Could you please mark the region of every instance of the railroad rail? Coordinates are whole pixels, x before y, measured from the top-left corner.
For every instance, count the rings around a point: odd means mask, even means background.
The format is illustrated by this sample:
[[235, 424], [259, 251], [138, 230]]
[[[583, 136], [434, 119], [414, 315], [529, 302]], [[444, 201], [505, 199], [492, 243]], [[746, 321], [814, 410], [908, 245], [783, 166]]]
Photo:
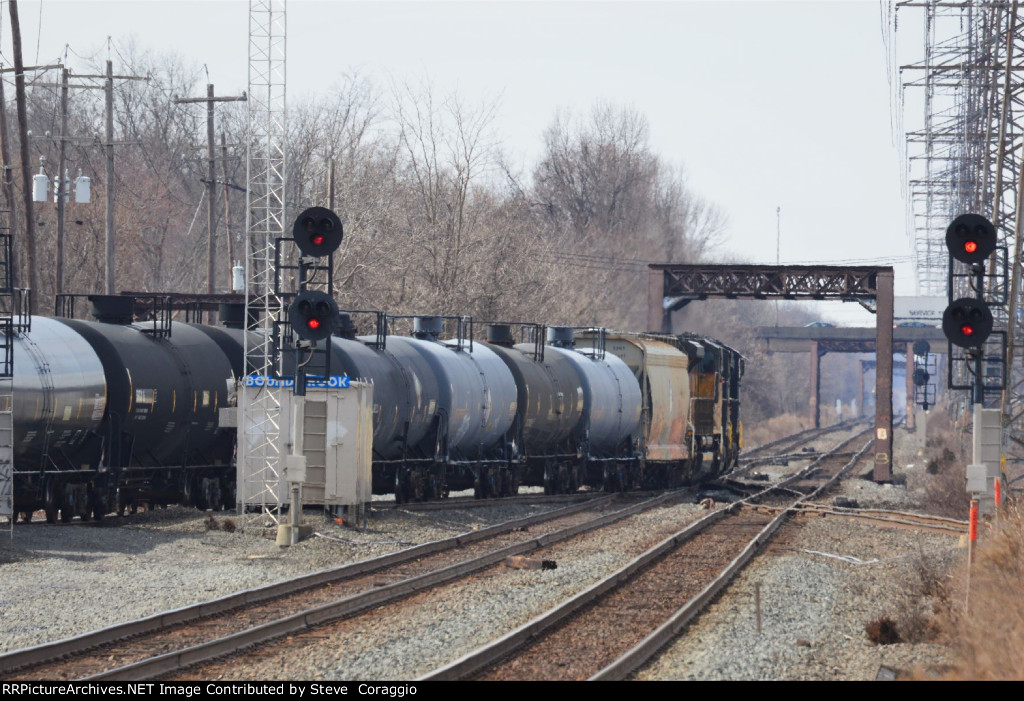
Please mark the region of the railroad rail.
[[[394, 508], [414, 512], [486, 507], [498, 505], [519, 504], [525, 505], [578, 503], [604, 496], [605, 492], [587, 491], [570, 494], [547, 495], [542, 493], [531, 494], [527, 493], [511, 497], [503, 497], [499, 499], [481, 499], [471, 496], [457, 496], [431, 501], [398, 503], [393, 499], [374, 500], [371, 505], [375, 508]], [[644, 492], [643, 494], [653, 495], [653, 492]]]
[[892, 510], [851, 508], [820, 504], [804, 503], [797, 507], [798, 513], [841, 517], [921, 530], [945, 533], [968, 533], [969, 521], [932, 515]]
[[[171, 630], [189, 623], [319, 587], [329, 586], [366, 575], [382, 572], [415, 560], [449, 552], [517, 531], [525, 532], [529, 528], [548, 522], [569, 517], [584, 511], [603, 508], [614, 501], [615, 497], [606, 495], [550, 511], [504, 522], [492, 526], [400, 550], [389, 554], [286, 580], [269, 585], [232, 594], [209, 601], [160, 613], [62, 640], [13, 651], [0, 656], [0, 676], [17, 672], [23, 676], [39, 669], [50, 678], [58, 677], [61, 668], [47, 663], [63, 659], [63, 665], [68, 665], [90, 653], [102, 649], [105, 658], [110, 656], [110, 646], [121, 641]], [[129, 654], [123, 651], [119, 655]]]
[[[318, 603], [298, 596], [278, 600], [275, 612], [249, 610], [244, 599], [239, 599], [234, 607], [219, 604], [217, 608], [234, 608], [226, 623], [209, 624], [212, 619], [195, 622], [190, 633], [188, 623], [167, 630], [165, 639], [155, 641], [150, 633], [120, 643], [117, 652], [107, 647], [97, 651], [88, 666], [80, 662], [48, 663], [18, 673], [18, 678], [36, 675], [51, 679], [59, 675], [68, 678], [135, 680], [170, 674], [199, 663], [359, 613], [371, 608], [400, 600], [412, 594], [459, 579], [516, 555], [521, 555], [610, 524], [646, 510], [690, 496], [691, 492], [682, 491], [662, 494], [586, 520], [585, 511], [610, 508], [631, 497], [621, 495], [593, 500], [561, 509], [559, 518], [544, 514], [553, 525], [563, 518], [567, 520], [561, 527], [539, 535], [528, 533], [528, 528], [538, 522], [535, 517], [502, 524], [502, 537], [516, 542], [493, 548], [476, 547], [483, 553], [465, 559], [451, 558], [429, 560], [420, 553], [408, 555], [403, 551], [385, 557], [401, 557], [401, 564], [389, 569], [376, 568], [373, 575], [354, 583], [357, 593], [340, 592], [335, 581], [323, 592]], [[110, 670], [110, 658], [135, 661]], [[74, 644], [73, 638], [63, 643]]]
[[[810, 428], [754, 447], [744, 452], [739, 461], [745, 466], [739, 469], [742, 471], [754, 466], [750, 463], [764, 464], [762, 461], [773, 459], [779, 455], [792, 454], [795, 448], [835, 432], [852, 429], [857, 425], [869, 421], [866, 417], [849, 420], [823, 428]], [[767, 451], [778, 448], [784, 446], [778, 450], [776, 454], [767, 455]]]
[[[514, 554], [530, 552], [678, 498], [686, 493], [668, 494], [580, 523], [586, 511], [608, 508], [621, 497], [601, 497], [528, 518], [510, 522], [362, 562], [246, 592], [63, 641], [0, 656], [0, 674], [7, 674], [20, 667], [18, 677], [67, 678], [89, 675], [96, 679], [143, 679], [180, 670], [198, 662], [354, 614], [371, 607], [398, 600], [416, 592], [464, 577]], [[331, 601], [312, 607], [296, 602], [293, 608], [307, 607], [294, 614], [280, 616], [268, 624], [251, 628], [252, 622], [235, 625], [241, 632], [214, 637], [209, 630], [203, 634], [204, 642], [189, 646], [168, 639], [154, 647], [150, 631], [163, 630], [211, 616], [219, 611], [248, 607], [255, 602], [287, 596], [287, 589], [302, 590], [301, 581], [324, 577], [328, 585], [373, 572], [364, 594], [354, 594], [339, 601], [337, 590], [324, 595]], [[423, 564], [415, 575], [399, 565], [438, 552], [460, 549], [460, 555], [466, 552], [465, 546], [504, 534], [521, 533], [540, 522], [568, 518], [575, 514], [578, 520], [562, 529], [539, 536], [522, 536], [522, 542], [485, 553], [481, 557], [446, 565], [437, 561]], [[764, 502], [765, 494], [782, 489], [803, 489], [799, 482], [822, 465], [820, 459], [789, 479], [739, 504], [712, 514], [730, 514], [735, 510], [751, 520], [751, 529], [769, 520], [763, 515], [777, 508]], [[96, 651], [94, 667], [72, 660], [63, 672], [46, 661], [62, 655], [76, 655], [75, 646]], [[135, 654], [109, 647], [114, 640], [136, 635], [142, 646]], [[143, 658], [136, 664], [109, 670], [110, 659], [121, 660]], [[22, 654], [39, 655], [35, 664], [15, 657]], [[271, 620], [265, 612], [254, 617], [260, 621]], [[755, 512], [747, 507], [755, 501], [762, 501]], [[331, 580], [330, 573], [349, 572]], [[839, 452], [852, 438], [833, 449]]]
[[[594, 586], [503, 637], [450, 664], [420, 678], [426, 680], [479, 678], [484, 679], [621, 679], [644, 663], [679, 632], [769, 540], [799, 504], [823, 491], [854, 467], [874, 443], [870, 440], [845, 465], [825, 455], [793, 475], [751, 497], [714, 512], [669, 537]], [[771, 517], [762, 503], [790, 489], [801, 495]], [[866, 429], [836, 446], [831, 453], [837, 453], [870, 430]], [[631, 626], [618, 625], [623, 611], [629, 611]], [[652, 631], [638, 642], [638, 630]], [[736, 543], [736, 533], [744, 534], [743, 543]], [[815, 486], [807, 484], [817, 474]]]

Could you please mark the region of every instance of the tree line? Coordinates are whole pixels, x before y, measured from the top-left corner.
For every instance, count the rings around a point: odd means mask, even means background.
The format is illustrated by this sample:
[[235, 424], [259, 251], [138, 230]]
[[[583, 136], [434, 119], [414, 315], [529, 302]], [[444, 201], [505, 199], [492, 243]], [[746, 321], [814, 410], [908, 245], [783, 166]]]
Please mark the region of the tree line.
[[[497, 105], [438, 90], [428, 82], [379, 84], [360, 74], [347, 74], [322, 95], [289, 101], [285, 156], [287, 217], [333, 198], [346, 235], [335, 260], [338, 304], [344, 309], [382, 309], [394, 314], [460, 314], [480, 320], [509, 320], [643, 330], [647, 322], [647, 263], [712, 261], [727, 229], [726, 213], [693, 190], [681, 165], [666, 161], [652, 149], [647, 118], [635, 109], [599, 101], [586, 112], [558, 111], [540, 136], [540, 156], [530, 169], [516, 169], [496, 127]], [[152, 54], [130, 45], [120, 52], [131, 72], [151, 79], [118, 83], [114, 92], [117, 290], [193, 293], [206, 290], [206, 165], [205, 110], [175, 103], [175, 97], [193, 95], [202, 71], [174, 57]], [[104, 153], [98, 146], [105, 123], [102, 92], [81, 89], [69, 95], [68, 160], [72, 181], [79, 169], [92, 179], [93, 201], [66, 205], [64, 291], [95, 294], [104, 288]], [[218, 103], [216, 129], [226, 148], [218, 157], [216, 291], [231, 289], [229, 245], [238, 260], [244, 251], [246, 111], [244, 103]], [[807, 382], [794, 359], [763, 359], [748, 331], [772, 316], [758, 305], [730, 305], [728, 314], [676, 314], [676, 322], [733, 343], [768, 372], [754, 372], [765, 385], [750, 410], [767, 415], [783, 408], [798, 391], [778, 378], [784, 375]], [[51, 193], [48, 203], [36, 205], [33, 220], [15, 234], [15, 267], [24, 266], [26, 239], [34, 236], [40, 262], [36, 309], [45, 314], [52, 310], [55, 290], [56, 212]], [[28, 86], [31, 160], [45, 155], [48, 174], [56, 176], [58, 117], [56, 88]], [[811, 315], [784, 305], [784, 323], [799, 323]], [[15, 156], [5, 172], [10, 176], [23, 166]], [[19, 195], [6, 205], [19, 211]], [[102, 72], [94, 65], [81, 72]]]

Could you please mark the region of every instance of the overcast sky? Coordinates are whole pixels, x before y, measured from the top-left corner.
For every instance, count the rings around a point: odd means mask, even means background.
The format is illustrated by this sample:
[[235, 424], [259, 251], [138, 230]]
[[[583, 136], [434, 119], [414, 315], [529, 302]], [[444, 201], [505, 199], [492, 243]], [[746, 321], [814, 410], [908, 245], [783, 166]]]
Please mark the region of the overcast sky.
[[[720, 250], [735, 262], [774, 263], [776, 258], [777, 208], [781, 208], [781, 258], [783, 263], [897, 264], [896, 294], [915, 294], [900, 177], [904, 168], [894, 144], [903, 139], [891, 132], [891, 106], [880, 4], [876, 0], [663, 2], [343, 2], [336, 0], [289, 0], [287, 7], [287, 91], [291, 100], [315, 94], [355, 69], [385, 86], [389, 76], [416, 81], [427, 75], [439, 90], [455, 89], [467, 102], [498, 99], [496, 133], [527, 173], [539, 153], [542, 132], [560, 107], [586, 113], [598, 99], [631, 107], [647, 116], [653, 149], [666, 161], [684, 166], [692, 189], [721, 208], [731, 222]], [[107, 58], [107, 36], [117, 44], [133, 39], [139, 47], [176, 54], [206, 69], [219, 94], [237, 94], [247, 88], [248, 1], [184, 1], [23, 0], [19, 3], [25, 63], [52, 63], [69, 44], [69, 67], [82, 73], [88, 66], [80, 57]], [[11, 65], [8, 9], [4, 0], [0, 48], [4, 64]], [[840, 305], [842, 323], [871, 323], [872, 318], [855, 305]], [[903, 10], [900, 28], [922, 22], [914, 10]], [[205, 94], [205, 75], [192, 93]], [[114, 52], [115, 72], [125, 69]]]

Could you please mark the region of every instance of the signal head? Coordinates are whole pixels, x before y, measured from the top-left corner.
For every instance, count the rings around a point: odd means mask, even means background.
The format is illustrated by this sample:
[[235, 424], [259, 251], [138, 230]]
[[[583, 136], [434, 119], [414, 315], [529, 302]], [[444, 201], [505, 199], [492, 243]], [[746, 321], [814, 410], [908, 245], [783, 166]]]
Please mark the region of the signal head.
[[927, 385], [931, 375], [924, 368], [919, 368], [913, 371], [913, 383], [918, 386], [922, 386]]
[[994, 323], [992, 313], [984, 301], [973, 298], [962, 298], [956, 300], [947, 307], [943, 315], [943, 331], [949, 341], [955, 345], [966, 348], [980, 348], [992, 332]]
[[320, 207], [314, 207], [304, 210], [296, 219], [293, 226], [293, 236], [296, 243], [303, 254], [307, 256], [322, 257], [331, 254], [340, 246], [343, 236], [343, 228], [340, 220], [334, 212], [326, 208]]
[[980, 263], [990, 256], [995, 249], [997, 241], [997, 234], [993, 225], [987, 218], [977, 214], [964, 214], [955, 218], [946, 231], [946, 243], [950, 253], [954, 258], [968, 264]]
[[289, 322], [294, 332], [299, 338], [311, 341], [319, 341], [329, 337], [338, 323], [339, 315], [337, 305], [331, 297], [323, 292], [312, 290], [306, 290], [299, 293], [289, 309]]

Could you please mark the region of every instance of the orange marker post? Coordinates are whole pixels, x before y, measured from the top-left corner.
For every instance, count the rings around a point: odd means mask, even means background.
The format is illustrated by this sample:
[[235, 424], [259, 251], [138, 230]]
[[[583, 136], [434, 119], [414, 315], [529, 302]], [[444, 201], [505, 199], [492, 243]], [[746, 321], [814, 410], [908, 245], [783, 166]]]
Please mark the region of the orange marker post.
[[971, 499], [970, 504], [968, 554], [966, 571], [965, 602], [965, 611], [969, 612], [970, 600], [971, 568], [973, 562], [974, 546], [977, 539], [978, 511], [979, 501]]
[[998, 508], [1001, 504], [1001, 499], [1002, 495], [1001, 490], [1001, 478], [994, 478], [994, 496], [995, 506]]

